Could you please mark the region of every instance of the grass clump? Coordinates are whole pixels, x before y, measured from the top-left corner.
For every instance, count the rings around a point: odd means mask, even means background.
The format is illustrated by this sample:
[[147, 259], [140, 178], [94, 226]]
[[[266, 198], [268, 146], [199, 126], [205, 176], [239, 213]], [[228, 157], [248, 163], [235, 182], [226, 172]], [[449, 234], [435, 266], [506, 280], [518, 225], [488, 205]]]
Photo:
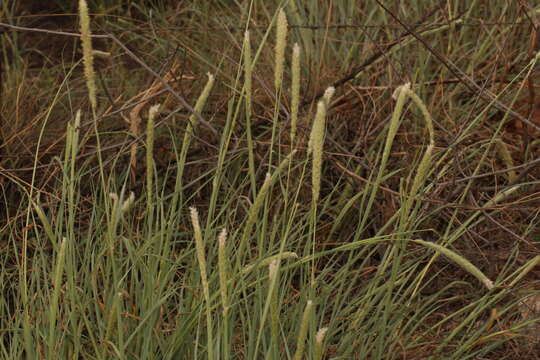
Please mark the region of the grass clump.
[[[456, 80], [421, 43], [388, 25], [388, 15], [373, 3], [343, 2], [199, 2], [147, 4], [92, 2], [96, 12], [79, 0], [81, 36], [71, 36], [73, 52], [25, 54], [26, 32], [2, 34], [2, 57], [10, 61], [1, 110], [7, 121], [2, 127], [1, 187], [4, 206], [0, 223], [3, 295], [0, 305], [2, 358], [165, 359], [411, 359], [526, 358], [535, 354], [538, 292], [534, 281], [538, 266], [538, 201], [534, 154], [539, 144], [462, 83]], [[518, 99], [533, 62], [522, 53], [523, 27], [485, 33], [467, 25], [472, 18], [500, 24], [500, 18], [524, 18], [518, 5], [492, 6], [488, 15], [481, 0], [463, 12], [457, 7], [436, 8], [436, 1], [415, 1], [394, 11], [409, 23], [439, 24], [437, 18], [450, 19], [439, 27], [417, 29], [442, 55], [479, 80], [501, 101]], [[144, 134], [134, 131], [129, 116], [136, 108], [147, 128]], [[341, 26], [354, 17], [368, 22], [360, 39], [355, 26]], [[495, 50], [511, 43], [513, 67], [506, 66], [506, 54]], [[115, 33], [114, 37], [92, 37], [89, 13], [97, 33]], [[137, 161], [137, 144], [145, 144], [143, 161]], [[431, 18], [421, 19], [426, 5], [435, 9]], [[105, 59], [93, 56], [98, 50], [112, 54]], [[11, 24], [19, 20], [4, 7]], [[385, 56], [370, 58], [386, 45]], [[33, 92], [40, 102], [27, 102]], [[505, 78], [492, 81], [503, 69]]]

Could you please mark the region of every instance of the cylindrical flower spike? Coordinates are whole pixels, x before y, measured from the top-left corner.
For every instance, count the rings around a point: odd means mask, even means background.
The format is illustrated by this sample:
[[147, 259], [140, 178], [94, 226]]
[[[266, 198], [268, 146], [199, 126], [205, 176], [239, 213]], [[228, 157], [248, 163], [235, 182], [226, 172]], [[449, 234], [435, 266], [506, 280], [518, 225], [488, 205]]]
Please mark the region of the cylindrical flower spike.
[[288, 26], [287, 18], [284, 10], [280, 9], [277, 19], [276, 26], [276, 35], [275, 58], [275, 77], [274, 82], [276, 91], [278, 91], [281, 85], [283, 73], [285, 54], [286, 41]]
[[81, 39], [83, 56], [84, 72], [89, 95], [89, 99], [93, 110], [95, 111], [97, 107], [97, 103], [95, 74], [93, 64], [93, 53], [91, 40], [90, 21], [88, 7], [86, 0], [79, 0], [79, 9], [80, 23]]
[[293, 45], [292, 66], [292, 77], [291, 100], [292, 98], [291, 107], [291, 144], [293, 144], [295, 139], [297, 127], [298, 115], [299, 110], [300, 88], [300, 48], [297, 42]]

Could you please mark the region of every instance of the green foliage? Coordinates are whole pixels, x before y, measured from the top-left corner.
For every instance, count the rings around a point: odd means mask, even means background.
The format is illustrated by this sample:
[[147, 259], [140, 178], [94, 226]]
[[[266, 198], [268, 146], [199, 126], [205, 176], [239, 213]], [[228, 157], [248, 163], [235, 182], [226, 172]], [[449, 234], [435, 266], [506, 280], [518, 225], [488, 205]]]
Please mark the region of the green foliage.
[[[498, 187], [476, 198], [474, 190], [498, 160], [513, 165], [510, 145], [497, 154], [504, 120], [492, 126], [485, 117], [492, 105], [466, 101], [468, 90], [459, 84], [437, 87], [431, 82], [451, 75], [412, 37], [360, 72], [346, 86], [328, 87], [377, 48], [371, 39], [395, 39], [389, 16], [371, 2], [361, 7], [357, 1], [209, 1], [192, 2], [89, 0], [90, 21], [101, 21], [93, 32], [110, 31], [159, 71], [196, 110], [197, 116], [178, 106], [143, 69], [124, 59], [125, 52], [102, 38], [91, 45], [112, 54], [108, 60], [94, 58], [87, 42], [84, 74], [78, 50], [55, 65], [40, 69], [50, 78], [27, 85], [25, 79], [34, 73], [25, 66], [12, 67], [2, 88], [5, 98], [0, 110], [9, 122], [1, 132], [6, 139], [17, 139], [32, 150], [29, 177], [2, 169], [3, 218], [0, 229], [0, 279], [4, 285], [0, 306], [0, 357], [8, 359], [114, 359], [451, 359], [490, 358], [518, 349], [526, 355], [538, 320], [523, 308], [538, 296], [533, 290], [515, 291], [526, 284], [540, 257], [523, 257], [513, 240], [504, 266], [491, 266], [483, 237], [496, 216], [505, 216], [505, 201], [524, 192], [536, 183], [519, 178], [512, 187]], [[462, 18], [422, 34], [461, 69], [484, 75], [506, 33], [479, 33], [476, 28], [456, 25], [464, 19], [483, 18], [487, 1], [474, 1], [464, 13], [457, 2], [441, 9], [447, 19]], [[511, 233], [518, 238], [537, 237], [538, 209], [522, 217]], [[396, 6], [393, 10], [412, 24], [436, 1], [412, 1], [410, 7]], [[127, 133], [135, 106], [143, 103], [146, 134]], [[348, 31], [326, 27], [332, 23], [345, 23], [354, 18], [386, 26]], [[19, 53], [25, 40], [11, 34], [2, 40], [3, 58]], [[130, 148], [137, 143], [146, 159], [139, 168], [129, 168]], [[9, 168], [27, 168], [14, 154], [26, 149], [9, 142]], [[137, 15], [97, 19], [96, 12], [111, 14], [119, 9], [137, 10]], [[327, 93], [313, 106], [300, 105], [302, 100], [327, 87]], [[496, 9], [501, 17], [523, 16], [517, 5]], [[33, 91], [41, 98], [35, 107], [20, 107]], [[199, 124], [199, 115], [218, 129], [216, 137]], [[537, 58], [521, 66], [520, 73], [531, 73]], [[73, 11], [72, 2], [55, 1], [65, 11]], [[285, 26], [322, 24], [321, 30]], [[509, 88], [500, 88], [498, 97], [508, 96]], [[98, 78], [87, 88], [88, 73]], [[511, 75], [511, 82], [520, 83], [519, 73]], [[170, 144], [165, 157], [162, 143]]]

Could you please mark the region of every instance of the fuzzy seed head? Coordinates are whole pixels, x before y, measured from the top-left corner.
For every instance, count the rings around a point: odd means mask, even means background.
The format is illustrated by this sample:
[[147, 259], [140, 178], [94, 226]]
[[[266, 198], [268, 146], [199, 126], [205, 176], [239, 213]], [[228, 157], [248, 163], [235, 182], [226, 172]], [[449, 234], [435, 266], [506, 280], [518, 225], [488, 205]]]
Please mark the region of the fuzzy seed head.
[[300, 48], [297, 42], [293, 45], [292, 66], [292, 80], [291, 97], [292, 101], [291, 106], [291, 143], [294, 143], [297, 127], [299, 106], [300, 92]]
[[199, 232], [200, 234], [200, 227], [198, 213], [197, 209], [194, 207], [190, 207], [190, 215], [195, 234], [196, 239]]
[[149, 112], [149, 118], [152, 119], [152, 123], [158, 113], [159, 112], [160, 104], [157, 104], [150, 107]]
[[118, 195], [115, 193], [109, 193], [109, 199], [110, 197], [115, 204], [118, 200]]
[[[195, 105], [194, 110], [199, 113], [201, 112], [205, 105], [211, 90], [214, 84], [215, 78], [213, 74], [207, 72], [208, 79], [206, 84]], [[193, 113], [189, 119], [188, 131], [186, 131], [186, 135], [191, 132], [191, 127], [195, 127], [197, 123], [197, 118]]]
[[227, 236], [227, 232], [226, 228], [223, 228], [218, 237], [218, 243], [220, 247], [224, 247], [225, 245]]
[[223, 313], [226, 317], [229, 309], [228, 300], [228, 296], [227, 283], [228, 277], [226, 251], [225, 247], [226, 243], [227, 232], [226, 228], [223, 228], [218, 237], [218, 267], [219, 271], [220, 291], [222, 301]]
[[315, 204], [319, 199], [322, 167], [323, 143], [324, 143], [325, 129], [326, 106], [324, 100], [320, 100], [318, 104], [318, 110], [314, 122], [307, 151], [312, 153], [312, 200]]
[[278, 259], [274, 259], [269, 265], [269, 277], [271, 281], [275, 276], [276, 276], [279, 262]]
[[316, 341], [318, 344], [322, 344], [323, 341], [327, 331], [328, 331], [328, 327], [324, 327], [324, 328], [319, 329], [316, 335]]
[[152, 203], [153, 194], [154, 158], [153, 152], [154, 144], [154, 121], [156, 116], [159, 111], [160, 104], [152, 106], [149, 110], [147, 125], [147, 130], [146, 134], [147, 140], [146, 149], [147, 147], [146, 155], [146, 159], [147, 171], [146, 175], [147, 181], [147, 188], [148, 204]]
[[282, 79], [285, 56], [285, 52], [287, 32], [288, 24], [286, 15], [284, 10], [280, 9], [277, 19], [276, 26], [276, 35], [275, 58], [275, 87], [276, 91], [280, 88]]
[[81, 119], [81, 109], [77, 110], [74, 125], [75, 130], [78, 134], [80, 125]]
[[293, 46], [293, 57], [299, 57], [300, 53], [300, 47], [298, 43], [295, 43]]
[[80, 23], [81, 39], [83, 56], [84, 72], [91, 105], [94, 111], [97, 107], [97, 103], [94, 66], [93, 63], [93, 53], [91, 40], [90, 21], [88, 7], [86, 0], [79, 0], [79, 9]]
[[135, 196], [133, 192], [130, 192], [130, 194], [128, 198], [123, 202], [121, 210], [123, 214], [124, 213], [126, 212], [130, 209], [134, 202], [135, 198]]
[[489, 290], [493, 289], [494, 286], [492, 281], [491, 280], [486, 278], [482, 281], [484, 285]]
[[325, 90], [323, 97], [324, 101], [325, 99], [325, 104], [328, 109], [328, 105], [329, 106], [331, 99], [333, 96], [335, 92], [335, 89], [332, 85]]
[[392, 95], [393, 100], [397, 100], [399, 96], [399, 94], [403, 91], [407, 92], [411, 90], [411, 86], [410, 82], [409, 82], [396, 88]]
[[160, 105], [158, 104], [151, 107], [150, 107], [148, 115], [147, 128], [147, 136], [148, 146], [149, 150], [152, 150], [153, 146], [154, 138], [154, 123], [156, 115], [158, 114]]

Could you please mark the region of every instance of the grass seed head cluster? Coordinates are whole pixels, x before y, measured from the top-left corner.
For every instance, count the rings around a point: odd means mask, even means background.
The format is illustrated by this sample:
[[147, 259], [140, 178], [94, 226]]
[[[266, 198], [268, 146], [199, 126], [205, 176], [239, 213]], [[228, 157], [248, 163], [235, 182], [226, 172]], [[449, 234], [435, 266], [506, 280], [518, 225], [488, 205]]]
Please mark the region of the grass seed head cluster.
[[[524, 184], [496, 190], [489, 199], [464, 213], [457, 207], [444, 214], [445, 225], [429, 217], [442, 208], [429, 207], [435, 180], [448, 175], [453, 149], [437, 148], [439, 132], [423, 88], [409, 83], [396, 87], [387, 122], [381, 125], [362, 154], [373, 168], [355, 165], [359, 155], [343, 156], [332, 146], [334, 163], [330, 164], [328, 139], [340, 125], [326, 119], [339, 119], [332, 101], [341, 88], [328, 87], [313, 109], [301, 105], [307, 65], [329, 52], [309, 28], [291, 30], [287, 17], [301, 25], [316, 2], [300, 3], [291, 0], [273, 14], [254, 1], [241, 16], [268, 16], [269, 27], [265, 33], [256, 26], [256, 19], [245, 18], [248, 29], [238, 44], [236, 78], [215, 65], [198, 96], [191, 94], [194, 113], [180, 115], [155, 101], [148, 107], [145, 135], [146, 174], [140, 187], [130, 184], [129, 171], [122, 171], [122, 145], [117, 156], [102, 160], [102, 140], [116, 132], [97, 124], [110, 110], [99, 109], [88, 3], [79, 0], [80, 36], [85, 83], [94, 127], [97, 163], [79, 161], [90, 137], [81, 138], [84, 111], [78, 110], [67, 126], [64, 157], [60, 162], [60, 190], [45, 203], [29, 192], [25, 235], [36, 243], [21, 250], [20, 289], [11, 290], [21, 301], [0, 305], [6, 321], [4, 329], [18, 329], [6, 336], [0, 350], [5, 358], [138, 358], [161, 359], [188, 358], [224, 359], [243, 358], [295, 359], [356, 358], [397, 359], [428, 347], [434, 358], [457, 359], [492, 355], [479, 344], [498, 346], [517, 336], [523, 324], [515, 325], [510, 315], [524, 301], [510, 301], [515, 287], [539, 264], [539, 255], [510, 271], [485, 272], [479, 259], [467, 259], [457, 245], [469, 229], [483, 222], [485, 213], [523, 188]], [[401, 135], [416, 126], [421, 129], [414, 162], [397, 167]], [[172, 135], [173, 161], [164, 169], [158, 167], [160, 127], [170, 116], [176, 122], [165, 125]], [[425, 291], [448, 267], [460, 275], [433, 291]], [[221, 129], [218, 137], [209, 141], [197, 113]], [[271, 64], [273, 72], [273, 92], [259, 68]], [[500, 154], [507, 165], [513, 164], [510, 152], [497, 138]], [[275, 101], [273, 115], [261, 106], [263, 95]], [[384, 214], [386, 204], [399, 200], [392, 213]], [[313, 119], [305, 130], [298, 118]], [[350, 169], [336, 176], [334, 165]], [[0, 276], [15, 278], [6, 266]], [[91, 175], [99, 172], [101, 183], [94, 183]], [[487, 311], [493, 315], [479, 327]], [[194, 150], [198, 140], [207, 145]], [[265, 64], [264, 51], [272, 53]]]

